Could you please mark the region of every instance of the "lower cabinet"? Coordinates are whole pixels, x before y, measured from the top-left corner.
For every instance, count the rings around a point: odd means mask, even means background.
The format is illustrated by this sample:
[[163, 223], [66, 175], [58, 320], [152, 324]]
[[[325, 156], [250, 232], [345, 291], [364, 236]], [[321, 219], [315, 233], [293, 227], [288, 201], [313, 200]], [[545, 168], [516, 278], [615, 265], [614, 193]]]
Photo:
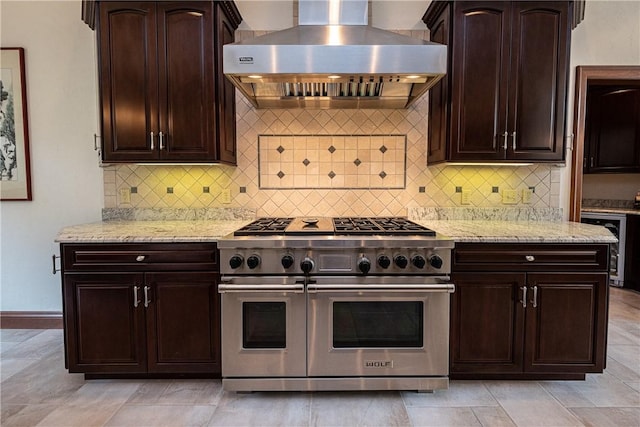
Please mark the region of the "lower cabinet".
[[[131, 247], [122, 244], [117, 247], [88, 245], [63, 247], [63, 289], [66, 363], [69, 371], [90, 374], [196, 374], [204, 376], [220, 376], [220, 304], [217, 289], [217, 251], [214, 244], [207, 246], [200, 244], [196, 247], [182, 243], [172, 251], [172, 245], [157, 246], [150, 244]], [[215, 269], [207, 271], [188, 271], [192, 269], [207, 269], [214, 265]], [[190, 251], [194, 256], [193, 262], [187, 261]], [[153, 271], [162, 269], [183, 271]], [[118, 268], [124, 271], [110, 271]]]
[[452, 295], [450, 343], [450, 373], [452, 378], [558, 378], [579, 379], [589, 372], [603, 372], [605, 361], [608, 288], [608, 274], [606, 270], [607, 245], [540, 245], [456, 244], [452, 278], [457, 288]]

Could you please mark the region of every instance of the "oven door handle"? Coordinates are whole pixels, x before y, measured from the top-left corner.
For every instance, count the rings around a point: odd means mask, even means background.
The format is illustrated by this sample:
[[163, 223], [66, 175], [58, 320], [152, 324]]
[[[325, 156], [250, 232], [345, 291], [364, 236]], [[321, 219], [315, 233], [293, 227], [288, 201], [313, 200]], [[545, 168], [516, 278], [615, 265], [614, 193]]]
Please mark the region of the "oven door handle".
[[455, 289], [454, 284], [450, 283], [428, 284], [399, 284], [395, 285], [381, 284], [358, 285], [342, 284], [320, 284], [310, 283], [306, 286], [309, 293], [331, 292], [426, 292], [431, 293], [440, 292], [453, 293]]
[[239, 284], [228, 284], [222, 283], [218, 285], [218, 292], [222, 294], [225, 293], [234, 293], [277, 292], [285, 292], [304, 293], [304, 284], [294, 284], [290, 285], [282, 284], [266, 284], [262, 285], [246, 284], [247, 285]]

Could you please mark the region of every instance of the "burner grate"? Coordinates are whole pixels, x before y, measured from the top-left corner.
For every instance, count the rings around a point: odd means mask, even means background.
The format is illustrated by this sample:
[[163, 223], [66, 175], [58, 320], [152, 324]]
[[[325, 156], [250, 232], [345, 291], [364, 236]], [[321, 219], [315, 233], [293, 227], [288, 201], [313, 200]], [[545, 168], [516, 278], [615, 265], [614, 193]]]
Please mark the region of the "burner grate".
[[245, 226], [235, 231], [234, 236], [269, 235], [276, 235], [283, 234], [285, 230], [293, 220], [293, 218], [260, 218]]
[[357, 235], [420, 235], [435, 236], [436, 232], [402, 217], [378, 217], [374, 218], [360, 217], [339, 217], [334, 219], [334, 227], [336, 234]]

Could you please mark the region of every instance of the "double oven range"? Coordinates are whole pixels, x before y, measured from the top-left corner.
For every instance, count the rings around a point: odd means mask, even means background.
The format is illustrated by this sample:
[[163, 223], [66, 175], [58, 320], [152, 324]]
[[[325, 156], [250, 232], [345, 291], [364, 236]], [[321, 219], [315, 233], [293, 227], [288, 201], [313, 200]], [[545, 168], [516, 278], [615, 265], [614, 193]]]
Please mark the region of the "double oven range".
[[438, 235], [431, 230], [404, 218], [261, 218], [218, 241], [221, 256], [222, 346], [222, 372], [224, 389], [237, 391], [302, 390], [406, 390], [429, 391], [448, 387], [449, 294], [455, 290], [449, 279], [453, 241]]

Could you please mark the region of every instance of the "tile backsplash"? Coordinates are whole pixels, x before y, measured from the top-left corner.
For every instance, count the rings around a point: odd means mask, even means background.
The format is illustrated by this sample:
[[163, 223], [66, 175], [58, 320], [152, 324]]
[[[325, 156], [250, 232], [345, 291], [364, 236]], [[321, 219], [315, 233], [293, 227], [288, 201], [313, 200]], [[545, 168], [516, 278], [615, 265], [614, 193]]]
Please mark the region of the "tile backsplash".
[[316, 215], [336, 216], [347, 215], [406, 215], [409, 207], [503, 207], [504, 190], [513, 190], [515, 198], [509, 206], [544, 208], [559, 206], [560, 170], [556, 167], [543, 164], [517, 167], [509, 166], [426, 166], [428, 95], [422, 97], [406, 110], [257, 110], [238, 92], [236, 97], [237, 115], [237, 166], [215, 165], [112, 165], [104, 167], [104, 186], [105, 208], [158, 208], [189, 209], [227, 207], [253, 209], [260, 216], [289, 215], [293, 216]]

